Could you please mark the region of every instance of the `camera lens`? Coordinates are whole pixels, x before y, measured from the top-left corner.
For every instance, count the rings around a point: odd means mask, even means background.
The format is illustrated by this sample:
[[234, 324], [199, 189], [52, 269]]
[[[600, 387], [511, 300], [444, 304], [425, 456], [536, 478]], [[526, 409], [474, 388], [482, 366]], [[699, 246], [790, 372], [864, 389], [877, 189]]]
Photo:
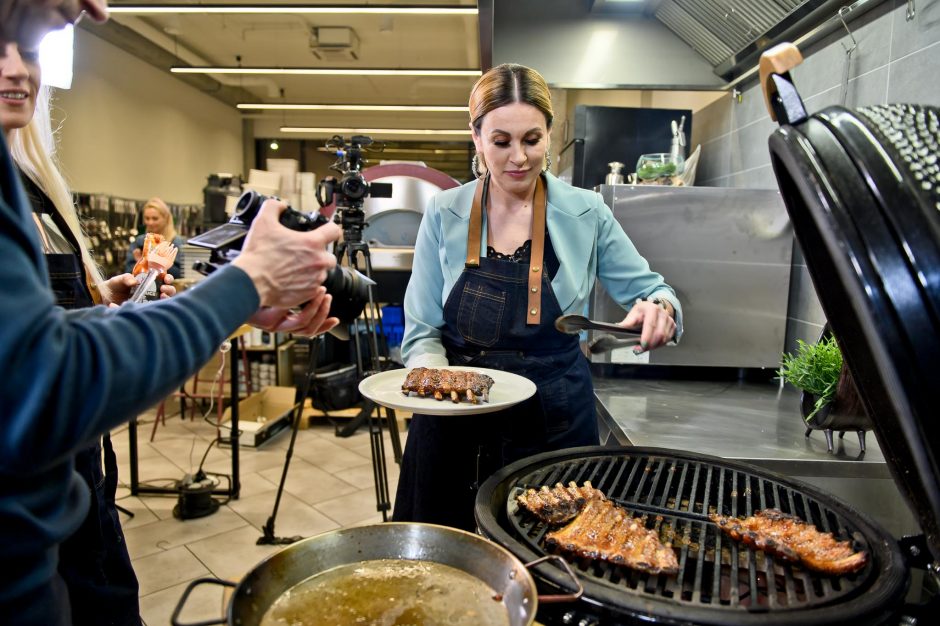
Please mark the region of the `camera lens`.
[[329, 316], [338, 318], [343, 323], [349, 323], [359, 317], [369, 299], [369, 286], [363, 279], [363, 275], [342, 266], [336, 266], [329, 271], [323, 284], [332, 298]]
[[343, 179], [341, 186], [342, 193], [350, 200], [358, 200], [364, 197], [367, 190], [367, 186], [365, 182], [361, 177], [354, 175], [350, 175]]
[[265, 197], [254, 191], [249, 190], [243, 193], [239, 199], [234, 209], [233, 216], [245, 224], [250, 224], [260, 209]]

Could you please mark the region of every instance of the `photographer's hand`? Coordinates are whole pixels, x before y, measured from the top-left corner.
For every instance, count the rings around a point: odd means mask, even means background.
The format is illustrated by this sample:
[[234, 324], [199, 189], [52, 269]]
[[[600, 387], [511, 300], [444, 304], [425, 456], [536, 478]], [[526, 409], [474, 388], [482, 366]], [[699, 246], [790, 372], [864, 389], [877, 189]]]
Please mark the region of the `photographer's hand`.
[[332, 222], [308, 232], [300, 232], [289, 229], [279, 223], [278, 217], [287, 205], [279, 200], [266, 200], [257, 216], [253, 221], [239, 256], [232, 263], [246, 272], [253, 282], [259, 295], [261, 306], [283, 309], [289, 309], [307, 302], [316, 303], [317, 288], [325, 281], [327, 271], [336, 265], [335, 257], [325, 249], [327, 244], [338, 239], [342, 230]]
[[319, 287], [313, 299], [298, 312], [280, 308], [262, 308], [249, 319], [250, 324], [271, 332], [287, 332], [303, 336], [314, 336], [327, 332], [339, 323], [339, 319], [327, 317], [333, 297], [328, 295], [324, 287]]

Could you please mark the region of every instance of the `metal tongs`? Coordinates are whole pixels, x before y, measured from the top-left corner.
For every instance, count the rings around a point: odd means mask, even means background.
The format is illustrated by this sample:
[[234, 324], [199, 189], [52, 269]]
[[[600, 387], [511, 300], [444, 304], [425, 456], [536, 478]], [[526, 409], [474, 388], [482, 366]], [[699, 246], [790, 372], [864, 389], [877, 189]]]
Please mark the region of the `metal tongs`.
[[605, 334], [595, 338], [588, 345], [588, 350], [593, 354], [605, 352], [618, 348], [640, 345], [640, 331], [623, 327], [616, 324], [591, 320], [584, 316], [573, 314], [558, 317], [555, 321], [556, 330], [568, 334], [576, 334], [583, 330], [599, 330], [618, 335], [626, 335], [626, 337], [616, 337], [611, 334]]

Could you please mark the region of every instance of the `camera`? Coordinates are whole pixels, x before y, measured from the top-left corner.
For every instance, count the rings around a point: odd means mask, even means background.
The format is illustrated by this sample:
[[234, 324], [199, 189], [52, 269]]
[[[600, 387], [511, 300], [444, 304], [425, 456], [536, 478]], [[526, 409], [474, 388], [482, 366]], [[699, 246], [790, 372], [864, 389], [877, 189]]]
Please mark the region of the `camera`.
[[335, 202], [337, 213], [337, 222], [343, 226], [345, 242], [361, 243], [364, 224], [363, 204], [366, 197], [385, 198], [392, 198], [392, 185], [388, 183], [367, 182], [362, 174], [363, 151], [381, 151], [385, 144], [376, 144], [371, 137], [360, 135], [351, 136], [349, 140], [336, 135], [326, 142], [326, 148], [336, 151], [337, 159], [330, 169], [336, 171], [341, 175], [339, 179], [328, 177], [320, 181], [317, 190], [317, 200], [321, 207], [325, 207]]
[[[246, 191], [239, 199], [229, 222], [190, 239], [187, 243], [211, 250], [210, 260], [196, 262], [192, 267], [206, 276], [236, 258], [241, 251], [242, 244], [253, 221], [267, 197], [254, 191]], [[376, 283], [354, 269], [338, 265], [329, 271], [323, 284], [333, 297], [329, 315], [340, 319], [342, 323], [347, 324], [359, 317], [369, 300], [369, 287]], [[330, 221], [318, 213], [303, 213], [288, 206], [279, 217], [280, 223], [290, 229], [303, 232], [311, 231]]]

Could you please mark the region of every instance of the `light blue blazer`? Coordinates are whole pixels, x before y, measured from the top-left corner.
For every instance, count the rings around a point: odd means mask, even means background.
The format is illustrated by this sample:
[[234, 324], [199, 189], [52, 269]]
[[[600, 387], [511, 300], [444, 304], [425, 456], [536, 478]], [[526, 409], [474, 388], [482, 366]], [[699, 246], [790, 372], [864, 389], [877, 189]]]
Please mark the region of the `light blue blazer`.
[[[668, 300], [675, 307], [677, 324], [676, 341], [682, 333], [681, 307], [674, 291], [638, 252], [598, 193], [570, 186], [548, 173], [547, 178], [547, 229], [560, 266], [552, 281], [553, 291], [563, 312], [585, 314], [595, 280], [599, 278], [610, 296], [626, 310], [639, 298], [658, 297]], [[408, 367], [434, 367], [448, 364], [441, 338], [444, 305], [455, 283], [464, 269], [466, 259], [469, 219], [476, 181], [437, 194], [426, 209], [417, 236], [412, 274], [405, 295], [405, 330], [402, 345], [402, 357]], [[486, 212], [484, 210], [480, 255], [484, 257], [487, 245]]]

